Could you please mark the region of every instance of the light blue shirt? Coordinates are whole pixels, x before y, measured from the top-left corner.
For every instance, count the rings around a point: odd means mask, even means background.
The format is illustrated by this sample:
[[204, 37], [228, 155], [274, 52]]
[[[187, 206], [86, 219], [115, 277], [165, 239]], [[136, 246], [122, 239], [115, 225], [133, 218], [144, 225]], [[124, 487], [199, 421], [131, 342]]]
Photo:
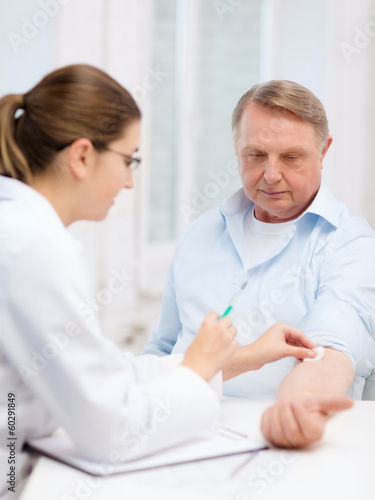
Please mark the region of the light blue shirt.
[[[246, 278], [249, 282], [231, 316], [238, 329], [237, 337], [241, 346], [251, 343], [276, 321], [282, 321], [301, 329], [318, 345], [334, 348], [347, 354], [355, 368], [355, 379], [348, 394], [357, 399], [361, 398], [364, 382], [375, 364], [375, 234], [364, 218], [351, 216], [345, 205], [334, 198], [326, 186], [322, 185], [312, 204], [294, 223], [276, 249], [259, 264], [245, 269], [245, 220], [253, 204], [240, 189], [218, 208], [212, 210], [200, 217], [186, 229], [178, 242], [165, 287], [161, 314], [144, 352], [161, 355], [185, 351], [193, 339], [207, 313], [212, 310], [221, 313], [225, 310], [232, 296]], [[279, 384], [295, 363], [295, 358], [288, 357], [237, 377], [224, 383], [224, 393], [229, 396], [264, 398], [274, 398]]]

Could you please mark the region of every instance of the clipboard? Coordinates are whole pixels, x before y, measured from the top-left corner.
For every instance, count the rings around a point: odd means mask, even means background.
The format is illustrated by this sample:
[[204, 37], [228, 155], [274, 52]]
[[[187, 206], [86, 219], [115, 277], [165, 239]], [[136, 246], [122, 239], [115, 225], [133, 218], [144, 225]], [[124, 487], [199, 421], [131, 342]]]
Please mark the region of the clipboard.
[[267, 445], [263, 442], [247, 438], [235, 439], [217, 433], [210, 439], [201, 439], [191, 443], [182, 444], [157, 453], [133, 460], [118, 462], [100, 462], [84, 458], [78, 454], [73, 442], [69, 435], [65, 431], [61, 431], [57, 434], [28, 441], [24, 446], [24, 451], [44, 456], [91, 475], [100, 477], [130, 472], [143, 471], [163, 467], [237, 455], [253, 453], [269, 449]]

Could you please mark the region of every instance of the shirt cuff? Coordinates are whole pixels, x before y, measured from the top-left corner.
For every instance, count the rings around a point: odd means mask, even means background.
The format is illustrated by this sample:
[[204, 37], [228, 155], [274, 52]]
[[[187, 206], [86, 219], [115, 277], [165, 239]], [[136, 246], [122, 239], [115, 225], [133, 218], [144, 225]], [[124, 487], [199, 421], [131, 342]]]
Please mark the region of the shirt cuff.
[[339, 336], [331, 332], [323, 331], [309, 331], [305, 333], [316, 345], [324, 347], [331, 348], [337, 350], [346, 354], [352, 363], [355, 371], [356, 369], [356, 358], [354, 353], [350, 346]]

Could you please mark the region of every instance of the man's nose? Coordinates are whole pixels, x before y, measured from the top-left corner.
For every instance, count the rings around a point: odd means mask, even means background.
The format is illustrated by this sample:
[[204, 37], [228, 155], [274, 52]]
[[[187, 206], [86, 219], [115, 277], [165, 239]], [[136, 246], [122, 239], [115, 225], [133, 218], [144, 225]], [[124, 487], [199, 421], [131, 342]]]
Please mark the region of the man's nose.
[[280, 168], [277, 160], [270, 158], [268, 158], [265, 169], [264, 173], [264, 177], [266, 181], [270, 184], [272, 184], [278, 182], [282, 177]]
[[134, 186], [134, 176], [133, 171], [129, 166], [126, 170], [125, 182], [124, 183], [124, 188], [128, 189], [132, 189]]

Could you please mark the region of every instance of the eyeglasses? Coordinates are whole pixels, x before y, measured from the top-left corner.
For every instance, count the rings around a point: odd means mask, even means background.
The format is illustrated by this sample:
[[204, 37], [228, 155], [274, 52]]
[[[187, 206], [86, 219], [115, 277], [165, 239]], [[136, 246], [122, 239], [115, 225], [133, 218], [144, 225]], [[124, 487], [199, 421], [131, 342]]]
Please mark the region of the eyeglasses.
[[[125, 159], [126, 163], [126, 167], [130, 168], [134, 171], [138, 168], [142, 160], [142, 158], [129, 156], [121, 152], [115, 150], [106, 146], [102, 147], [103, 150], [112, 152], [117, 154], [121, 156]], [[72, 141], [71, 143], [67, 143], [55, 149], [59, 152], [72, 144]], [[94, 147], [98, 147], [98, 143], [97, 145], [93, 140], [92, 143]]]
[[105, 147], [105, 150], [108, 151], [112, 152], [121, 156], [126, 160], [126, 167], [130, 167], [133, 171], [137, 169], [142, 161], [141, 159], [142, 158], [129, 156], [123, 153], [108, 147]]

